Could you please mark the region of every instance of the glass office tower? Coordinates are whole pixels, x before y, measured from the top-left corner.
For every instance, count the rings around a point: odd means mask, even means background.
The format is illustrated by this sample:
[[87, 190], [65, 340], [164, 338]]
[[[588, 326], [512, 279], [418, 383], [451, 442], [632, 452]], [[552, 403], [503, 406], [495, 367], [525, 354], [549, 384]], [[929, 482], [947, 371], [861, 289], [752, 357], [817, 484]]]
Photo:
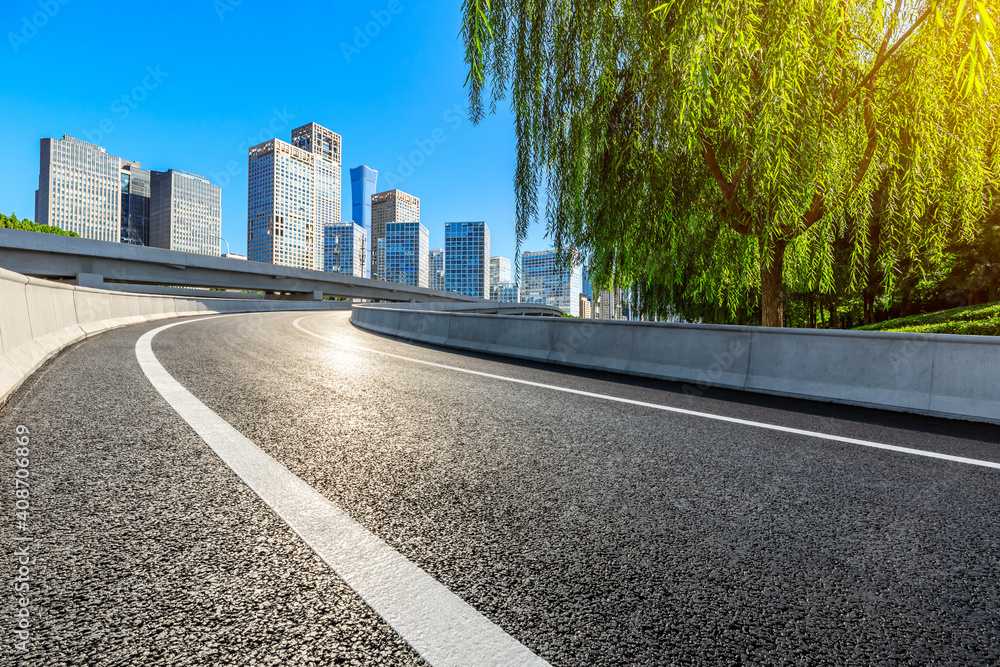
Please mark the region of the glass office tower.
[[[366, 239], [366, 248], [371, 248], [371, 204], [372, 196], [376, 193], [377, 171], [365, 165], [361, 165], [350, 170], [352, 194], [352, 219], [363, 228]], [[366, 258], [364, 277], [371, 277], [371, 266], [374, 262], [370, 258]]]
[[[536, 252], [525, 252], [522, 257], [521, 268], [522, 273], [521, 290], [521, 301], [528, 303], [544, 304], [554, 306], [573, 316], [579, 316], [580, 272], [575, 261], [565, 257], [563, 262], [559, 262], [555, 249]], [[572, 251], [567, 251], [567, 255], [572, 256]]]
[[437, 290], [445, 291], [445, 254], [443, 249], [438, 248], [430, 249], [429, 256], [429, 288]]
[[[396, 189], [390, 191], [374, 194], [371, 199], [371, 231], [373, 242], [377, 246], [378, 239], [386, 239], [386, 225], [395, 222], [420, 222], [420, 202], [419, 198]], [[373, 263], [371, 277], [381, 280], [388, 280], [384, 263], [379, 263], [379, 256], [377, 252], [372, 259]], [[426, 263], [426, 256], [422, 261]]]
[[151, 188], [149, 238], [149, 245], [172, 250], [216, 256], [221, 256], [221, 188], [200, 176], [177, 170], [169, 170], [165, 172], [151, 171]]
[[366, 238], [364, 230], [361, 226], [351, 221], [347, 221], [339, 223], [328, 224], [324, 231], [324, 271], [359, 277], [363, 277], [366, 264]]
[[429, 251], [429, 232], [420, 222], [393, 222], [385, 225], [385, 281], [421, 287], [429, 287], [428, 255]]
[[489, 298], [490, 252], [490, 233], [485, 221], [475, 222], [447, 222], [445, 232], [445, 290], [481, 298]]
[[121, 242], [136, 245], [149, 245], [149, 238], [151, 183], [150, 171], [140, 168], [140, 163], [123, 161], [120, 173], [121, 191], [121, 209], [120, 213], [121, 229]]

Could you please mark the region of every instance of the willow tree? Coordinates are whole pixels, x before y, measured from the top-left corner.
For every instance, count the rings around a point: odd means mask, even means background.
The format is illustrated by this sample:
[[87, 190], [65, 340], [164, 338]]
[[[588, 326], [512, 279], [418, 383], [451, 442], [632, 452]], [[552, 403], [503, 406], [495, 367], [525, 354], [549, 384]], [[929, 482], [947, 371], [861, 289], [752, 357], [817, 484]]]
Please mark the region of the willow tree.
[[907, 247], [940, 248], [949, 234], [971, 235], [988, 206], [985, 194], [996, 184], [1000, 154], [996, 129], [998, 111], [997, 67], [991, 49], [997, 33], [987, 4], [975, 1], [745, 0], [644, 2], [632, 0], [465, 0], [463, 30], [473, 122], [509, 95], [516, 126], [518, 242], [539, 214], [539, 192], [546, 191], [543, 216], [556, 247], [583, 249], [599, 281], [642, 285], [677, 302], [693, 299], [723, 305], [731, 314], [758, 300], [764, 326], [783, 325], [783, 283], [829, 285], [832, 279], [833, 239], [849, 227], [858, 280], [869, 252], [867, 223], [878, 191], [881, 236], [893, 241], [879, 251], [887, 282], [892, 283], [894, 254]]

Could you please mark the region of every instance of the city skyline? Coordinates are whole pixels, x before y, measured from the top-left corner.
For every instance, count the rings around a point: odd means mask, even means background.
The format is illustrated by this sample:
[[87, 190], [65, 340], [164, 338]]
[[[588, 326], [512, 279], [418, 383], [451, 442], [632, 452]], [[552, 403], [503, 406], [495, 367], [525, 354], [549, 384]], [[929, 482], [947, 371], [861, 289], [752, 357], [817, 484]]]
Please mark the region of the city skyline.
[[[159, 168], [175, 167], [203, 176], [222, 188], [222, 232], [231, 252], [246, 254], [247, 149], [314, 120], [344, 137], [340, 220], [353, 220], [349, 168], [364, 164], [378, 172], [378, 190], [401, 189], [422, 198], [422, 219], [434, 247], [444, 247], [444, 223], [450, 220], [486, 220], [491, 226], [493, 252], [511, 257], [515, 255], [513, 178], [515, 161], [512, 117], [503, 105], [476, 128], [468, 119], [461, 46], [456, 39], [461, 27], [458, 6], [404, 6], [366, 47], [345, 57], [341, 42], [354, 48], [355, 28], [372, 20], [370, 7], [316, 5], [310, 15], [337, 20], [328, 42], [302, 44], [289, 33], [276, 34], [276, 52], [285, 51], [320, 64], [334, 80], [352, 80], [364, 72], [391, 72], [389, 86], [363, 86], [346, 93], [342, 88], [280, 87], [265, 93], [258, 83], [266, 77], [286, 78], [291, 56], [258, 59], [249, 68], [239, 55], [248, 24], [279, 25], [288, 18], [279, 6], [241, 4], [219, 16], [210, 3], [191, 15], [177, 16], [163, 8], [141, 6], [127, 16], [94, 12], [71, 2], [25, 45], [0, 51], [6, 73], [0, 91], [6, 118], [0, 129], [8, 158], [0, 166], [0, 210], [32, 219], [37, 182], [38, 138], [68, 134], [104, 147], [109, 152]], [[124, 64], [92, 55], [86, 44], [127, 34], [138, 20], [153, 23], [162, 28], [145, 39], [141, 53]], [[15, 2], [0, 7], [0, 23], [16, 29], [32, 5]], [[531, 228], [522, 248], [548, 248], [541, 223]], [[190, 33], [198, 48], [179, 51], [169, 33]], [[65, 74], [57, 87], [46, 84], [48, 73], [57, 70]]]

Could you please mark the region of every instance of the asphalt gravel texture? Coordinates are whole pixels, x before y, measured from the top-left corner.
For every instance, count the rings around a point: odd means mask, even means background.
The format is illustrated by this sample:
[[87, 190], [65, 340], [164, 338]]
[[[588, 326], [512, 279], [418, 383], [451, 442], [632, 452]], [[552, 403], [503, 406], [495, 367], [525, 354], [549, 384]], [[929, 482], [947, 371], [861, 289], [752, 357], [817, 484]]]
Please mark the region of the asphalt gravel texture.
[[[1000, 474], [997, 470], [672, 413], [432, 367], [319, 340], [293, 328], [293, 322], [333, 339], [413, 358], [546, 384], [978, 459], [1000, 461], [1000, 429], [991, 426], [715, 390], [691, 396], [680, 385], [563, 369], [406, 343], [353, 328], [346, 313], [270, 313], [201, 319], [161, 332], [153, 341], [153, 351], [170, 374], [233, 427], [497, 625], [553, 665], [918, 664], [1000, 664]], [[419, 665], [423, 661], [228, 469], [152, 388], [135, 361], [134, 342], [157, 323], [107, 332], [65, 350], [26, 383], [0, 412], [4, 506], [0, 536], [10, 554], [15, 547], [13, 439], [17, 423], [31, 430], [32, 642], [28, 655], [13, 651], [13, 594], [1, 595], [2, 655], [15, 664], [61, 665], [248, 664], [271, 665]], [[17, 564], [8, 557], [0, 571], [10, 590]]]

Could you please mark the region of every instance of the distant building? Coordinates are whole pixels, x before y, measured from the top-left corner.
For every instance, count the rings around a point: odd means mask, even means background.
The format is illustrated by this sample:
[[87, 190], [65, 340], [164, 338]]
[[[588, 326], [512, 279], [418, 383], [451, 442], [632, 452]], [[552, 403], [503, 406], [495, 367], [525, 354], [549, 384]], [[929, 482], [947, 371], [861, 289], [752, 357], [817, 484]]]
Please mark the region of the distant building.
[[173, 169], [164, 172], [150, 171], [151, 189], [149, 227], [149, 246], [207, 255], [219, 256], [221, 240], [221, 188], [201, 176]]
[[510, 282], [506, 282], [490, 286], [490, 300], [497, 301], [504, 303], [516, 303], [520, 301], [520, 293], [518, 285]]
[[490, 285], [497, 285], [501, 283], [512, 283], [511, 259], [500, 256], [494, 256], [490, 258]]
[[[138, 245], [150, 245], [206, 254], [219, 254], [221, 222], [221, 189], [201, 177], [177, 170], [158, 172], [142, 169], [140, 162], [109, 155], [102, 147], [64, 135], [61, 139], [41, 138], [40, 145], [39, 186], [35, 193], [35, 222], [75, 232], [84, 238]], [[157, 233], [153, 235], [153, 201], [160, 202]], [[154, 179], [154, 174], [179, 174], [178, 178], [189, 177], [198, 181], [177, 181], [171, 176]], [[213, 229], [216, 237], [210, 247], [199, 240]], [[157, 193], [157, 186], [167, 189]]]
[[444, 291], [445, 289], [445, 253], [443, 249], [437, 248], [429, 250], [429, 288]]
[[341, 136], [315, 123], [310, 123], [293, 130], [291, 144], [275, 138], [249, 148], [248, 226], [248, 253], [251, 260], [287, 266], [319, 270], [323, 268], [323, 234], [326, 225], [340, 222], [340, 184]]
[[589, 265], [583, 265], [581, 269], [581, 292], [588, 300], [592, 300], [592, 290], [590, 278], [590, 270]]
[[385, 281], [427, 288], [429, 284], [428, 257], [429, 251], [429, 232], [420, 222], [391, 222], [386, 224], [384, 244], [385, 250]]
[[607, 290], [595, 291], [594, 296], [594, 317], [597, 319], [610, 320], [618, 320], [623, 319], [622, 315], [623, 293], [621, 289], [616, 289], [612, 290]]
[[236, 253], [224, 253], [221, 255], [223, 259], [224, 258], [239, 260], [246, 261], [247, 257], [244, 255]]
[[558, 259], [558, 254], [554, 249], [536, 252], [525, 252], [522, 257], [521, 266], [522, 281], [521, 286], [521, 302], [550, 305], [560, 308], [563, 312], [575, 316], [579, 315], [580, 275], [578, 267], [572, 259], [573, 252], [568, 250], [561, 263]]
[[120, 216], [121, 228], [120, 242], [135, 245], [150, 245], [149, 234], [151, 198], [151, 178], [150, 171], [141, 168], [139, 162], [131, 162], [123, 160], [120, 172], [121, 200]]
[[104, 148], [65, 135], [60, 139], [42, 138], [40, 142], [40, 157], [38, 187], [35, 194], [35, 222], [44, 225], [54, 225], [64, 230], [76, 232], [80, 237], [112, 242], [121, 242], [121, 183], [122, 159], [108, 154]]
[[359, 277], [363, 277], [367, 257], [366, 236], [363, 227], [351, 221], [329, 224], [324, 228], [324, 271]]
[[[419, 198], [396, 189], [389, 191], [372, 195], [371, 200], [371, 235], [375, 242], [386, 237], [386, 225], [395, 222], [420, 222], [420, 202]], [[377, 252], [371, 272], [373, 278], [387, 280], [385, 267], [379, 265]]]
[[588, 319], [593, 317], [592, 305], [586, 295], [581, 293], [579, 296], [579, 317]]
[[489, 298], [490, 245], [490, 233], [487, 224], [481, 220], [477, 222], [447, 222], [445, 228], [445, 290], [479, 298]]
[[[350, 169], [352, 196], [352, 216], [355, 223], [361, 225], [365, 234], [366, 248], [372, 248], [371, 207], [372, 197], [376, 192], [376, 187], [378, 172], [365, 165]], [[364, 277], [371, 277], [371, 268], [374, 259], [366, 256], [365, 260]]]

